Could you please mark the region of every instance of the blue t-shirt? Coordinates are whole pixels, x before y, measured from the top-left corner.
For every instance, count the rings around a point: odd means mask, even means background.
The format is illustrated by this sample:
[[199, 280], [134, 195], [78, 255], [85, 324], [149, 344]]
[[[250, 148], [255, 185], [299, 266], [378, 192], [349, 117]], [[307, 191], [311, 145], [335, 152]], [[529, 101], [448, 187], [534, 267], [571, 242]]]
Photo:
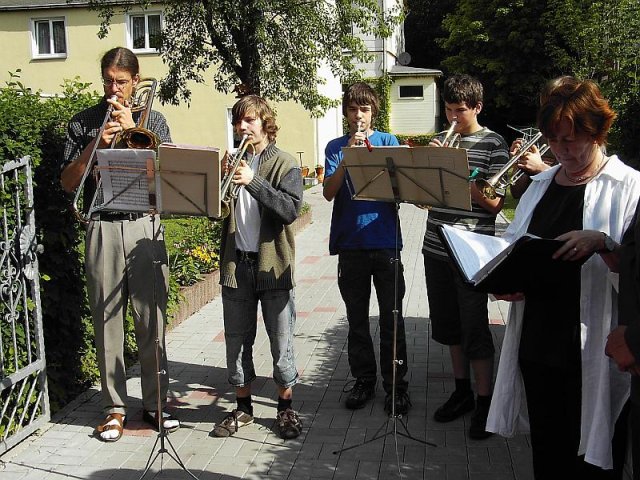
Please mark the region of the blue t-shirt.
[[[397, 214], [395, 204], [391, 202], [356, 200], [351, 198], [354, 190], [347, 173], [345, 177], [345, 181], [334, 199], [329, 244], [329, 251], [331, 255], [337, 254], [342, 250], [357, 250], [396, 249], [396, 220]], [[330, 177], [335, 172], [343, 157], [341, 148], [346, 147], [350, 137], [346, 135], [329, 142], [325, 150], [325, 178]], [[368, 137], [372, 146], [398, 146], [399, 142], [394, 135], [375, 131]], [[402, 249], [402, 240], [399, 222], [397, 226], [398, 248]]]

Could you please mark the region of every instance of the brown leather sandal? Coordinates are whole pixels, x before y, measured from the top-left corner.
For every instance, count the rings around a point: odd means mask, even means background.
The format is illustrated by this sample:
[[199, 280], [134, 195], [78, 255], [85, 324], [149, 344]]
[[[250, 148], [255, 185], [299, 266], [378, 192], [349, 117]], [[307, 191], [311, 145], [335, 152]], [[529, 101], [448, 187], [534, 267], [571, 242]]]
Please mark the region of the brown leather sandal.
[[[116, 413], [108, 414], [104, 421], [99, 425], [96, 428], [97, 433], [99, 438], [103, 441], [108, 442], [113, 442], [117, 441], [122, 437], [123, 433], [124, 426], [126, 425], [126, 417], [122, 414]], [[116, 437], [110, 438], [106, 438], [100, 435], [100, 433], [109, 431], [112, 430], [116, 430], [118, 434]], [[110, 424], [108, 423], [114, 420], [118, 423], [115, 424]]]

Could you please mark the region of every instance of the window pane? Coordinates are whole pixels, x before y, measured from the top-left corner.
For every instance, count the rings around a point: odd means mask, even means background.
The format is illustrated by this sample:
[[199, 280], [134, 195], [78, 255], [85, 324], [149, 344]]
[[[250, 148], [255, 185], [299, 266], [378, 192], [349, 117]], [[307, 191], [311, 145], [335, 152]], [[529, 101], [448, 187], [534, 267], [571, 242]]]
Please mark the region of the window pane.
[[149, 15], [148, 18], [149, 40], [149, 47], [152, 48], [159, 49], [161, 45], [160, 35], [161, 25], [160, 19], [160, 15]]
[[36, 40], [39, 54], [50, 54], [50, 30], [48, 21], [40, 21], [36, 23]]
[[131, 18], [132, 24], [132, 44], [134, 49], [145, 49], [145, 20], [144, 16], [135, 16]]
[[65, 36], [64, 21], [53, 21], [53, 29], [54, 51], [56, 53], [66, 53], [66, 45]]
[[416, 98], [414, 97], [423, 98], [423, 85], [410, 85], [408, 86], [399, 86], [399, 97], [402, 98]]

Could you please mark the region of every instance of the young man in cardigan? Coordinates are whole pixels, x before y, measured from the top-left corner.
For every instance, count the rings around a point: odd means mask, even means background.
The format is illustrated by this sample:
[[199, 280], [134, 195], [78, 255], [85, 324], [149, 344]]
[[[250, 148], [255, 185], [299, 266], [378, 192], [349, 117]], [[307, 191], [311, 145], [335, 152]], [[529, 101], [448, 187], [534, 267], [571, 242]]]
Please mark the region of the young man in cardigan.
[[234, 106], [232, 112], [232, 123], [238, 136], [248, 135], [247, 154], [233, 175], [233, 183], [240, 186], [238, 199], [230, 204], [230, 212], [223, 225], [220, 264], [228, 377], [229, 383], [235, 387], [237, 406], [212, 430], [216, 437], [226, 437], [236, 433], [238, 429], [253, 422], [251, 383], [256, 377], [252, 351], [256, 335], [257, 307], [260, 302], [273, 360], [273, 377], [278, 389], [277, 426], [279, 435], [285, 439], [295, 438], [301, 433], [302, 425], [297, 412], [292, 409], [292, 387], [298, 380], [298, 373], [294, 363], [293, 336], [296, 315], [294, 301], [294, 276], [295, 254], [294, 233], [291, 225], [298, 216], [302, 205], [302, 178], [299, 166], [293, 156], [277, 148], [275, 142], [277, 127], [273, 111], [264, 99], [253, 94], [240, 99]]

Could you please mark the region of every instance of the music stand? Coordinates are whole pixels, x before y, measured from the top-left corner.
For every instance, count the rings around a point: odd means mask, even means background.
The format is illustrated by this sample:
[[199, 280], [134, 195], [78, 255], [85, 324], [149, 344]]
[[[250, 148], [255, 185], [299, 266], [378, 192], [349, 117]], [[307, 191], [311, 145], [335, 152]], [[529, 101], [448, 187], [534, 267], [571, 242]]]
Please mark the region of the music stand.
[[158, 159], [159, 187], [162, 193], [159, 208], [160, 213], [166, 213], [196, 216], [206, 216], [212, 218], [219, 218], [221, 214], [220, 195], [221, 174], [218, 148], [175, 144], [160, 144], [158, 151]]
[[[97, 151], [97, 160], [100, 176], [98, 188], [93, 200], [100, 199], [101, 203], [92, 207], [94, 211], [126, 211], [147, 213], [151, 215], [152, 231], [154, 236], [151, 240], [156, 242], [156, 219], [162, 200], [159, 171], [155, 162], [156, 156], [154, 150], [138, 149], [104, 149]], [[155, 344], [157, 402], [156, 407], [156, 418], [158, 426], [158, 433], [144, 470], [139, 479], [144, 478], [157, 458], [161, 457], [161, 472], [163, 461], [163, 455], [166, 454], [176, 462], [192, 479], [199, 480], [196, 476], [186, 468], [168, 437], [164, 425], [161, 392], [161, 376], [168, 374], [160, 365], [160, 332], [164, 327], [164, 316], [158, 314], [157, 285], [157, 270], [161, 261], [154, 256], [152, 262], [153, 309], [155, 317], [149, 324], [155, 324], [156, 335]], [[172, 449], [167, 449], [165, 443]], [[157, 451], [154, 449], [160, 444]]]
[[[335, 454], [359, 447], [390, 435], [399, 435], [429, 446], [438, 446], [430, 442], [413, 437], [405, 424], [395, 411], [396, 385], [396, 370], [401, 361], [397, 359], [398, 291], [399, 267], [399, 251], [398, 240], [400, 203], [413, 203], [419, 205], [444, 205], [462, 209], [471, 210], [471, 203], [469, 191], [469, 170], [466, 150], [440, 147], [376, 147], [371, 151], [361, 148], [346, 148], [342, 148], [343, 158], [342, 163], [353, 186], [352, 198], [358, 200], [382, 201], [394, 203], [396, 212], [396, 239], [394, 257], [393, 362], [392, 371], [391, 414], [388, 420], [377, 430], [372, 438], [361, 443], [334, 451]], [[397, 423], [403, 426], [404, 432], [398, 431]], [[393, 423], [393, 428], [388, 430], [389, 421]], [[381, 434], [383, 427], [386, 431]]]

